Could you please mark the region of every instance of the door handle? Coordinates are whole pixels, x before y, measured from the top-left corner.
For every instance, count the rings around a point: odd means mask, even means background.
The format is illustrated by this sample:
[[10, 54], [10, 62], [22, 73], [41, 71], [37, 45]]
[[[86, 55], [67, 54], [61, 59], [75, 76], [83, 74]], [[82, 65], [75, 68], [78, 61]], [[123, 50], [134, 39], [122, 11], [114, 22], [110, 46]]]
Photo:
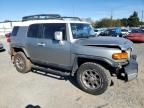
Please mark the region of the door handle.
[[37, 43], [38, 46], [46, 46], [46, 44], [44, 43]]

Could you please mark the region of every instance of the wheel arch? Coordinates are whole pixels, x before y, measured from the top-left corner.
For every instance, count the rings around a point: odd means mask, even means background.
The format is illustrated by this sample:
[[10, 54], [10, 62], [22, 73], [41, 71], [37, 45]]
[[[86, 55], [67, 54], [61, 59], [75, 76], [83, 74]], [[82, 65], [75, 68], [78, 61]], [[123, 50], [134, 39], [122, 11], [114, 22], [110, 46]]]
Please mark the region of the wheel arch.
[[13, 58], [16, 53], [19, 52], [23, 52], [28, 59], [29, 57], [29, 55], [27, 51], [23, 48], [18, 47], [14, 47], [12, 48], [11, 49], [11, 60], [13, 61], [14, 58]]
[[76, 57], [75, 57], [72, 70], [72, 76], [74, 76], [81, 64], [85, 63], [86, 62], [92, 62], [97, 63], [109, 70], [110, 70], [111, 73], [113, 70], [112, 66], [113, 67], [115, 67], [115, 63], [108, 59], [107, 58], [99, 57], [84, 56], [78, 56]]
[[26, 52], [25, 48], [18, 47], [15, 47], [11, 48], [11, 55], [15, 55], [16, 52], [20, 52], [20, 51], [24, 53], [26, 56], [27, 57], [29, 57], [29, 55], [27, 51]]

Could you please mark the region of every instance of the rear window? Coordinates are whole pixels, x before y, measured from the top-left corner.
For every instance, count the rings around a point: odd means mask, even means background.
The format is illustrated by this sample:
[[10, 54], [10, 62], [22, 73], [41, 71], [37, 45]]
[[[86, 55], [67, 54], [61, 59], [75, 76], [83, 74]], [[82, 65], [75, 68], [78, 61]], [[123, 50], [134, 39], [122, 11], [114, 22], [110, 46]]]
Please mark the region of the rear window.
[[19, 28], [19, 26], [15, 26], [13, 29], [11, 37], [12, 36], [16, 36], [18, 32]]
[[42, 32], [40, 28], [41, 28], [41, 24], [34, 24], [30, 26], [28, 32], [28, 37], [35, 38], [42, 38], [42, 33], [40, 32]]

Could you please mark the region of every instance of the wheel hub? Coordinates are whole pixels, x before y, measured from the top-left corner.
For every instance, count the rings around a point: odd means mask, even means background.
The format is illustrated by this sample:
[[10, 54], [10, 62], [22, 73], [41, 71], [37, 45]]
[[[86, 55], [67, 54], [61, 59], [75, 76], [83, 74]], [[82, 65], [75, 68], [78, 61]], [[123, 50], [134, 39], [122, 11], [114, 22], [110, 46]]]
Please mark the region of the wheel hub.
[[82, 76], [82, 80], [85, 86], [90, 89], [96, 89], [100, 87], [102, 82], [102, 80], [99, 74], [96, 70], [88, 70], [84, 71]]
[[16, 60], [16, 65], [19, 69], [23, 69], [24, 67], [24, 63], [21, 57], [17, 57]]
[[92, 82], [96, 81], [96, 79], [93, 75], [92, 77], [89, 77], [89, 81]]

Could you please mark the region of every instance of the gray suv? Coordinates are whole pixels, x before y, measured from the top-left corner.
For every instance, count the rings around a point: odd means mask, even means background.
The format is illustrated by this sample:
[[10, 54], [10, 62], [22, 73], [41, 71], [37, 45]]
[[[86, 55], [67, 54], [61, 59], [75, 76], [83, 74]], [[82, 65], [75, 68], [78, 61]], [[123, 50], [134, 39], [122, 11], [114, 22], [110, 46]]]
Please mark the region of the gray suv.
[[104, 93], [112, 82], [111, 78], [113, 75], [117, 75], [117, 77], [122, 76], [127, 81], [137, 78], [138, 69], [138, 65], [136, 61], [136, 56], [132, 55], [133, 46], [132, 42], [126, 39], [114, 37], [96, 37], [93, 29], [89, 23], [79, 20], [67, 20], [58, 15], [35, 15], [31, 16], [24, 17], [20, 25], [14, 27], [10, 38], [11, 39], [10, 48], [10, 52], [11, 58], [18, 72], [25, 73], [32, 71], [30, 70], [44, 71], [49, 72], [56, 75], [67, 76], [76, 76], [77, 83], [82, 90], [86, 92], [94, 95], [98, 95]]

